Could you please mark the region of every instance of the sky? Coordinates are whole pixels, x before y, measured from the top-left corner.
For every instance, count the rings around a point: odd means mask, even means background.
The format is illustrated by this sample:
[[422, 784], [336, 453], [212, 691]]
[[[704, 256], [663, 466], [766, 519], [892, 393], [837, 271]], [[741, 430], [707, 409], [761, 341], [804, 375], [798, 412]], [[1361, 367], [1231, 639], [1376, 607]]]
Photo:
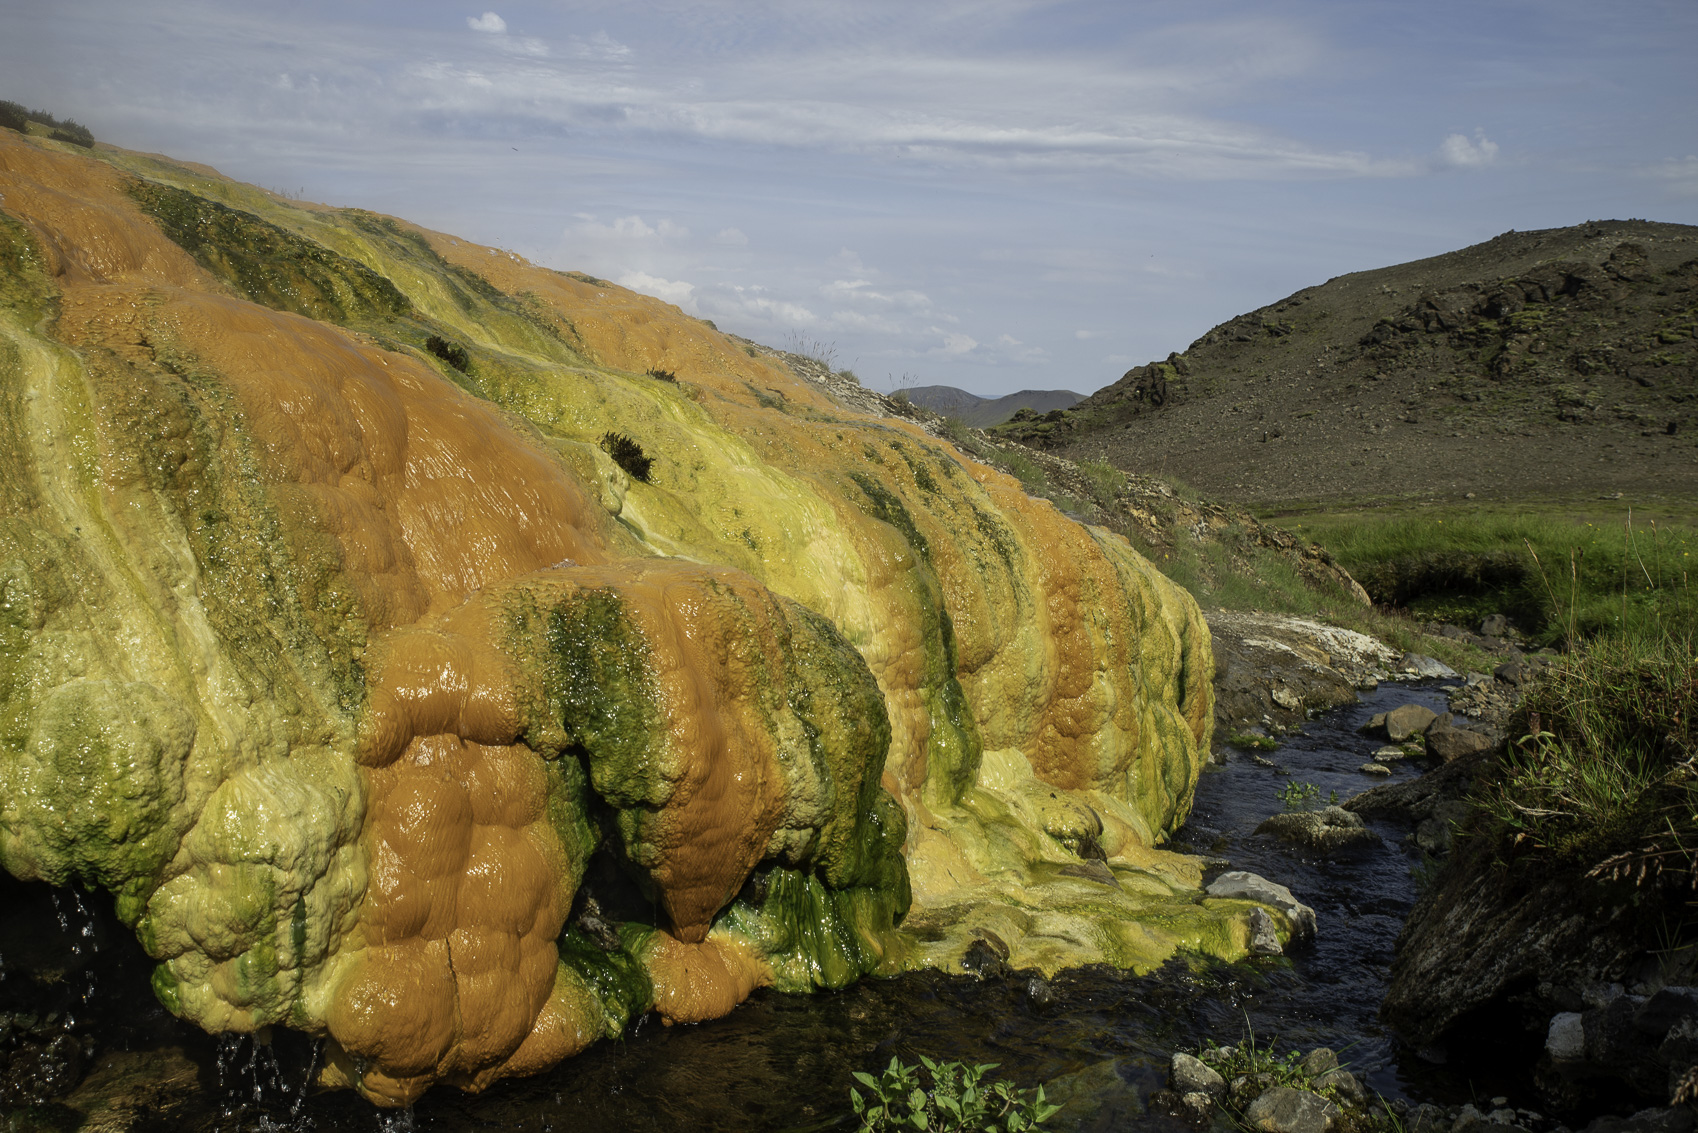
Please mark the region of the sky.
[[105, 142], [212, 165], [230, 176], [311, 200], [380, 211], [658, 296], [734, 334], [827, 356], [878, 390], [944, 383], [991, 398], [1026, 388], [1091, 391], [1192, 342], [1215, 324], [1337, 275], [1439, 254], [1501, 233], [1618, 217], [1698, 224], [1698, 5], [1689, 0], [1434, 0], [1421, 4], [1375, 0], [621, 0], [271, 0], [261, 3], [142, 0], [0, 0], [0, 96], [80, 121]]

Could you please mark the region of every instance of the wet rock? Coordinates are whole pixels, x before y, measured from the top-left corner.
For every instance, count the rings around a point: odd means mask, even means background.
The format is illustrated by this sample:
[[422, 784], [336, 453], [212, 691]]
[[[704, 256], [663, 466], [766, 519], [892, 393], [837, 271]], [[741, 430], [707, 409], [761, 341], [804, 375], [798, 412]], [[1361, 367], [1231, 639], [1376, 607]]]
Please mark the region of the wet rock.
[[[1434, 769], [1416, 778], [1376, 787], [1352, 798], [1343, 804], [1345, 809], [1364, 816], [1395, 818], [1413, 825], [1433, 817], [1443, 804], [1460, 802], [1467, 797], [1478, 777], [1496, 763], [1497, 755], [1488, 752], [1472, 757], [1464, 757]], [[1453, 813], [1447, 809], [1445, 817], [1448, 821]]]
[[1391, 769], [1383, 764], [1376, 762], [1369, 762], [1361, 765], [1358, 769], [1361, 773], [1379, 776], [1389, 776], [1391, 773]]
[[1381, 675], [1388, 673], [1396, 652], [1369, 636], [1289, 616], [1226, 611], [1208, 613], [1216, 664], [1216, 720], [1228, 731], [1268, 722], [1286, 730], [1302, 723], [1311, 712], [1356, 702], [1358, 688], [1372, 687]]
[[[1296, 936], [1313, 936], [1316, 930], [1316, 916], [1314, 910], [1296, 899], [1288, 888], [1246, 871], [1231, 871], [1220, 876], [1204, 890], [1211, 897], [1251, 901], [1277, 909], [1293, 924]], [[1233, 1048], [1220, 1048], [1229, 1052]]]
[[1186, 1116], [1195, 1124], [1199, 1125], [1207, 1121], [1214, 1111], [1214, 1099], [1205, 1093], [1192, 1091], [1180, 1095], [1180, 1106]]
[[1374, 760], [1381, 763], [1401, 760], [1409, 757], [1412, 753], [1411, 749], [1398, 745], [1387, 745], [1377, 749], [1373, 754]]
[[1189, 1093], [1201, 1093], [1212, 1101], [1223, 1097], [1228, 1086], [1222, 1076], [1209, 1066], [1194, 1056], [1182, 1052], [1173, 1054], [1170, 1065], [1169, 1085], [1174, 1091], [1182, 1095]]
[[1375, 713], [1362, 725], [1358, 728], [1359, 732], [1371, 734], [1383, 730], [1385, 726], [1387, 713]]
[[1563, 1012], [1553, 1016], [1547, 1034], [1545, 1050], [1555, 1062], [1577, 1062], [1585, 1056], [1585, 1037], [1582, 1014], [1576, 1012]]
[[1691, 1133], [1694, 1127], [1694, 1117], [1691, 1109], [1685, 1105], [1667, 1108], [1650, 1108], [1639, 1111], [1628, 1117], [1606, 1116], [1598, 1118], [1585, 1128], [1584, 1133]]
[[1317, 811], [1295, 812], [1271, 816], [1256, 828], [1255, 834], [1268, 834], [1289, 842], [1306, 846], [1324, 854], [1336, 853], [1381, 842], [1380, 836], [1368, 828], [1359, 816], [1338, 806], [1330, 806]]
[[1245, 1111], [1245, 1122], [1250, 1128], [1267, 1133], [1326, 1133], [1343, 1114], [1338, 1107], [1321, 1096], [1305, 1090], [1277, 1086], [1262, 1092]]
[[6, 1060], [0, 1078], [0, 1105], [28, 1105], [42, 1103], [69, 1093], [82, 1079], [86, 1068], [88, 1052], [81, 1039], [61, 1029], [57, 1034], [43, 1041], [33, 1038], [18, 1045]]
[[1452, 1120], [1441, 1107], [1428, 1103], [1422, 1103], [1409, 1110], [1405, 1118], [1406, 1133], [1447, 1133]]
[[1438, 660], [1427, 656], [1413, 653], [1405, 653], [1397, 662], [1396, 667], [1399, 672], [1410, 673], [1421, 678], [1454, 678], [1459, 675], [1456, 671]]
[[1278, 939], [1277, 928], [1272, 917], [1262, 907], [1252, 908], [1249, 918], [1250, 939], [1249, 949], [1252, 954], [1262, 956], [1279, 955], [1283, 953], [1283, 947]]
[[1660, 1039], [1683, 1019], [1698, 1017], [1698, 988], [1675, 986], [1667, 986], [1654, 993], [1633, 1015], [1633, 1025], [1641, 1034]]
[[1033, 1006], [1041, 1008], [1051, 1006], [1055, 1000], [1055, 995], [1052, 987], [1048, 981], [1038, 977], [1033, 977], [1028, 980], [1026, 987], [1026, 993], [1028, 1000]]
[[1386, 714], [1385, 727], [1388, 738], [1397, 744], [1425, 732], [1436, 718], [1438, 714], [1422, 705], [1406, 704], [1392, 710]]

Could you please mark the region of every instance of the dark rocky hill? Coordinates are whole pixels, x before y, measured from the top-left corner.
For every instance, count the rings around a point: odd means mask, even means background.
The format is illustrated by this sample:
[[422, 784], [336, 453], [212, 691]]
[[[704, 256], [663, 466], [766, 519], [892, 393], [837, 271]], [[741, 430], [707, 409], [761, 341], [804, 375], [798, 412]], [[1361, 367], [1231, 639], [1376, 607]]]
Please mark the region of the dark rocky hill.
[[1632, 220], [1502, 235], [1482, 244], [1412, 263], [1345, 275], [1224, 323], [1169, 359], [1140, 367], [1073, 407], [1003, 426], [1011, 437], [1079, 460], [1104, 459], [1129, 470], [1166, 473], [1209, 493], [1266, 505], [1307, 500], [1605, 493], [1690, 494], [1698, 485], [1698, 227]]
[[904, 391], [911, 402], [946, 416], [958, 418], [973, 428], [986, 428], [1006, 422], [1022, 409], [1040, 414], [1072, 406], [1085, 399], [1084, 395], [1068, 390], [1025, 390], [991, 400], [951, 386], [923, 386]]

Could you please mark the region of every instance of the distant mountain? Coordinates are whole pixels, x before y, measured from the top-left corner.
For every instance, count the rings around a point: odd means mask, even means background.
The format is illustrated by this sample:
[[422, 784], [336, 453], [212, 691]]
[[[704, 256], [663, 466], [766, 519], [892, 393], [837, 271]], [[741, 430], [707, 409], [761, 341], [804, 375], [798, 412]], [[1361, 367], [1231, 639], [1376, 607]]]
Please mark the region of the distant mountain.
[[1626, 492], [1643, 495], [1698, 495], [1698, 227], [1632, 220], [1499, 235], [1490, 241], [1417, 262], [1344, 275], [1217, 326], [1182, 352], [1138, 368], [1062, 413], [1014, 421], [1000, 431], [1075, 460], [1104, 459], [1132, 471], [1163, 471], [1206, 493], [1269, 506], [1306, 500], [1550, 496]]
[[1008, 421], [1020, 409], [1029, 409], [1039, 414], [1072, 406], [1084, 399], [1084, 395], [1066, 390], [1025, 390], [996, 399], [983, 398], [964, 390], [947, 386], [925, 386], [906, 390], [908, 399], [915, 404], [944, 415], [957, 418], [976, 428], [985, 428]]

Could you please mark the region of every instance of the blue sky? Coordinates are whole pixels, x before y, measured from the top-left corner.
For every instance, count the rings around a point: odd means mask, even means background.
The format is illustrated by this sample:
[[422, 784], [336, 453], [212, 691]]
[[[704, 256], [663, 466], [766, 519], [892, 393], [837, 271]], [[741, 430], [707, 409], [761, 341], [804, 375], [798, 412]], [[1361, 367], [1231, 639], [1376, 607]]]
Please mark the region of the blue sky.
[[332, 204], [377, 209], [658, 295], [728, 330], [776, 345], [825, 344], [869, 385], [950, 383], [991, 397], [1024, 388], [1098, 389], [1132, 366], [1183, 348], [1214, 324], [1331, 276], [1440, 253], [1502, 232], [1629, 216], [1698, 224], [1698, 5], [1688, 0], [1384, 3], [1373, 0], [1148, 3], [1083, 0], [712, 0], [200, 3], [145, 0], [4, 0], [0, 95], [80, 120], [105, 141], [211, 164], [232, 176]]

